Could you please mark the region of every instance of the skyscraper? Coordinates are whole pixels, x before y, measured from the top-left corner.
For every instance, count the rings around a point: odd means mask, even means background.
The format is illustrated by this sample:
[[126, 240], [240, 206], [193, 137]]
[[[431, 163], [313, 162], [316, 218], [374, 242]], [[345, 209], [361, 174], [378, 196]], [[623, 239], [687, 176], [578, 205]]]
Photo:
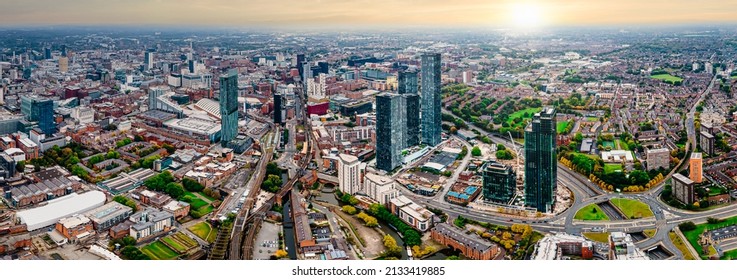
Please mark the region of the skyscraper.
[[278, 124], [276, 125], [282, 124], [283, 121], [282, 116], [282, 110], [283, 112], [282, 103], [282, 95], [280, 94], [274, 94], [273, 96], [274, 98], [274, 102], [273, 100], [274, 105], [273, 116], [274, 124]]
[[360, 179], [360, 162], [357, 157], [347, 154], [340, 154], [338, 164], [338, 178], [339, 188], [341, 192], [349, 194], [353, 194], [358, 191], [361, 186]]
[[532, 121], [525, 130], [525, 201], [526, 206], [533, 207], [542, 212], [551, 212], [554, 200], [557, 178], [556, 133], [555, 109], [547, 106], [541, 112], [534, 115]]
[[59, 70], [61, 73], [65, 73], [68, 72], [68, 66], [69, 62], [68, 57], [62, 56], [63, 57], [59, 57], [58, 62]]
[[389, 93], [383, 93], [376, 96], [376, 168], [389, 172], [401, 165], [402, 161], [401, 149], [405, 144], [404, 138], [406, 125], [406, 114], [404, 108], [404, 99], [401, 95]]
[[53, 100], [37, 97], [39, 96], [21, 96], [21, 111], [28, 121], [34, 122], [38, 122], [38, 127], [46, 134], [52, 134], [56, 132], [56, 125], [54, 121], [53, 108]]
[[296, 59], [296, 67], [298, 70], [300, 77], [301, 80], [304, 80], [303, 72], [304, 68], [303, 67], [303, 63], [305, 60], [305, 55], [303, 54], [297, 54]]
[[52, 58], [52, 55], [51, 48], [47, 47], [45, 48], [44, 49], [44, 59], [48, 60]]
[[438, 145], [441, 141], [441, 75], [441, 55], [438, 53], [422, 54], [421, 61], [422, 78], [421, 85], [422, 85], [421, 92], [422, 114], [421, 118], [422, 124], [422, 143], [432, 146]]
[[220, 95], [219, 99], [220, 103], [221, 123], [221, 141], [225, 143], [235, 138], [238, 133], [238, 100], [237, 102], [238, 93], [237, 89], [238, 83], [238, 74], [235, 69], [231, 69], [224, 75], [220, 75]]
[[514, 197], [516, 186], [516, 176], [515, 172], [511, 166], [505, 165], [495, 161], [489, 161], [482, 166], [481, 171], [483, 180], [482, 191], [484, 200], [493, 202], [506, 204]]
[[702, 183], [703, 180], [702, 175], [702, 153], [692, 153], [691, 156], [689, 163], [689, 179], [696, 183]]
[[152, 50], [147, 50], [144, 55], [144, 70], [150, 70], [153, 68], [154, 62], [154, 54]]
[[418, 94], [417, 72], [411, 71], [400, 71], [398, 74], [398, 93], [405, 98], [406, 112], [406, 122], [407, 126], [406, 128], [405, 143], [404, 148], [408, 147], [415, 146], [420, 144], [420, 98]]

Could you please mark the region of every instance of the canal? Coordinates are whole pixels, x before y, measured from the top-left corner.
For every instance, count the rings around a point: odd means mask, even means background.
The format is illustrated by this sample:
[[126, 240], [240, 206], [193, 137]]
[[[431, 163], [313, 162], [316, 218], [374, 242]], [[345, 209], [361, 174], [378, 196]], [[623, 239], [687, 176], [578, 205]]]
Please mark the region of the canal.
[[295, 235], [294, 224], [292, 220], [290, 202], [287, 196], [283, 202], [283, 227], [283, 231], [284, 243], [286, 247], [290, 259], [295, 260], [297, 259], [297, 253], [296, 249], [297, 247], [295, 239]]

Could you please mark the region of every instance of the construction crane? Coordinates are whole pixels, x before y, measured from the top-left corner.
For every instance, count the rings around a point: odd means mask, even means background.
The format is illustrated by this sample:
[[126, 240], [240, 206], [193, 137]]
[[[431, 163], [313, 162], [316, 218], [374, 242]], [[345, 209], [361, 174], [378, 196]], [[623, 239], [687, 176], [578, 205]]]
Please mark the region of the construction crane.
[[[516, 156], [516, 168], [515, 172], [519, 175], [520, 173], [520, 152], [517, 148], [515, 144], [514, 138], [512, 136], [510, 131], [508, 131], [509, 138], [512, 145], [511, 149], [515, 152]], [[522, 174], [522, 178], [524, 181], [524, 177]]]

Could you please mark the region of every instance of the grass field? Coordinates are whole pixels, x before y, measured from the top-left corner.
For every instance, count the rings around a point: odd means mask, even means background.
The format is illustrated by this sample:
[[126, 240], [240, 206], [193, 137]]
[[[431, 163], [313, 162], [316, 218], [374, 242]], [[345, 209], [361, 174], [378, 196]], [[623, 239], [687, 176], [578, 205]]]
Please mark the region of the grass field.
[[172, 237], [168, 236], [167, 237], [161, 238], [161, 241], [166, 244], [173, 248], [174, 250], [179, 252], [183, 252], [187, 251], [187, 247], [186, 247], [173, 239]]
[[206, 195], [202, 192], [198, 192], [199, 195], [205, 198], [205, 200], [209, 203], [213, 202], [215, 199], [211, 197]]
[[157, 241], [152, 243], [141, 248], [142, 252], [147, 255], [153, 260], [170, 260], [175, 259], [178, 255], [177, 253], [168, 247], [160, 241]]
[[724, 252], [722, 257], [721, 258], [721, 259], [726, 260], [733, 260], [737, 259], [737, 250], [730, 250], [732, 251], [728, 251]]
[[578, 211], [574, 217], [574, 219], [583, 220], [609, 220], [609, 218], [601, 209], [598, 205], [594, 204], [590, 204], [582, 208]]
[[[528, 108], [523, 110], [517, 111], [509, 115], [507, 120], [505, 121], [509, 124], [512, 125], [514, 119], [518, 118], [527, 119], [531, 119], [534, 114], [541, 111], [543, 109], [541, 108]], [[524, 118], [524, 113], [528, 113], [529, 118]], [[522, 125], [522, 123], [518, 123], [517, 125]]]
[[607, 232], [603, 233], [585, 232], [584, 231], [583, 236], [593, 241], [605, 243], [608, 243], [608, 238], [610, 234], [610, 233]]
[[615, 139], [616, 145], [620, 148], [618, 149], [625, 150], [630, 150], [629, 147], [626, 142], [622, 141], [618, 139], [616, 141]]
[[652, 217], [653, 213], [648, 205], [642, 202], [635, 200], [618, 198], [614, 198], [610, 200], [613, 205], [621, 210], [627, 217], [632, 218], [632, 217], [639, 218]]
[[217, 234], [217, 229], [213, 229], [211, 225], [209, 223], [205, 222], [201, 222], [190, 227], [187, 229], [191, 232], [202, 239], [210, 243], [214, 242], [216, 238]]
[[680, 250], [683, 255], [685, 260], [695, 260], [695, 258], [688, 249], [686, 244], [683, 241], [676, 233], [670, 231], [669, 236], [672, 242], [676, 247], [676, 248]]
[[678, 82], [682, 82], [683, 80], [682, 78], [678, 77], [668, 74], [658, 74], [660, 75], [655, 75], [651, 76], [652, 79], [656, 79], [671, 83]]
[[644, 230], [643, 233], [644, 234], [648, 237], [650, 238], [654, 236], [657, 232], [657, 230], [655, 229], [647, 229], [649, 230]]
[[709, 189], [709, 196], [721, 195], [720, 194], [722, 193], [722, 189], [719, 187], [715, 186], [711, 186]]
[[556, 125], [556, 129], [558, 134], [562, 134], [565, 133], [566, 130], [569, 125], [571, 125], [571, 122], [569, 121], [565, 121], [561, 122], [558, 122]]
[[614, 164], [608, 163], [604, 165], [604, 173], [607, 174], [613, 173], [618, 171], [621, 172], [622, 170], [622, 164]]
[[[687, 240], [694, 249], [699, 253], [701, 258], [706, 258], [707, 256], [703, 251], [701, 247], [698, 243], [699, 236], [708, 228], [715, 228], [727, 226], [737, 224], [737, 216], [725, 219], [721, 222], [717, 224], [709, 224], [705, 223], [701, 224], [697, 224], [695, 230], [686, 231], [682, 231]], [[737, 250], [729, 251], [724, 254], [732, 252], [733, 256], [737, 258]]]
[[586, 120], [588, 122], [596, 122], [600, 119], [596, 117], [587, 117]]

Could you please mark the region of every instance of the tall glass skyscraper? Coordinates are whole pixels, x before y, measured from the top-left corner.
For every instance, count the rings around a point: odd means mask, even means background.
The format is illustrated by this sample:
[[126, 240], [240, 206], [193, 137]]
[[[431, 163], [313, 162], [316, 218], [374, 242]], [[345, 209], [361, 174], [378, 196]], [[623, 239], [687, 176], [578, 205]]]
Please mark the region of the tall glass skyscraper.
[[483, 181], [482, 190], [484, 200], [493, 202], [506, 204], [514, 197], [516, 186], [516, 175], [511, 166], [505, 165], [495, 161], [489, 161], [484, 164], [481, 169], [482, 177]]
[[404, 138], [406, 126], [404, 104], [404, 99], [401, 95], [389, 93], [384, 93], [376, 96], [376, 168], [389, 172], [401, 165], [402, 161], [401, 151], [405, 143]]
[[531, 124], [529, 124], [525, 131], [525, 202], [526, 206], [535, 208], [541, 212], [551, 212], [554, 201], [556, 187], [557, 177], [556, 131], [555, 109], [550, 107], [546, 107], [541, 112], [534, 115]]
[[418, 93], [418, 79], [417, 72], [411, 71], [407, 72], [401, 70], [398, 74], [398, 93], [405, 99], [406, 117], [406, 122], [407, 126], [406, 131], [404, 148], [419, 145], [420, 143], [420, 99]]
[[438, 53], [432, 53], [428, 54], [423, 54], [421, 58], [421, 68], [422, 72], [421, 91], [422, 114], [421, 118], [422, 124], [422, 143], [432, 146], [438, 145], [441, 141], [441, 98], [441, 55]]
[[37, 97], [39, 96], [21, 96], [21, 112], [29, 122], [38, 122], [38, 127], [46, 134], [52, 134], [56, 132], [56, 124], [54, 121], [54, 109], [53, 100]]
[[237, 99], [238, 95], [238, 74], [235, 69], [231, 69], [224, 75], [220, 75], [220, 94], [219, 98], [221, 118], [221, 141], [225, 143], [235, 138], [238, 133], [238, 103]]

